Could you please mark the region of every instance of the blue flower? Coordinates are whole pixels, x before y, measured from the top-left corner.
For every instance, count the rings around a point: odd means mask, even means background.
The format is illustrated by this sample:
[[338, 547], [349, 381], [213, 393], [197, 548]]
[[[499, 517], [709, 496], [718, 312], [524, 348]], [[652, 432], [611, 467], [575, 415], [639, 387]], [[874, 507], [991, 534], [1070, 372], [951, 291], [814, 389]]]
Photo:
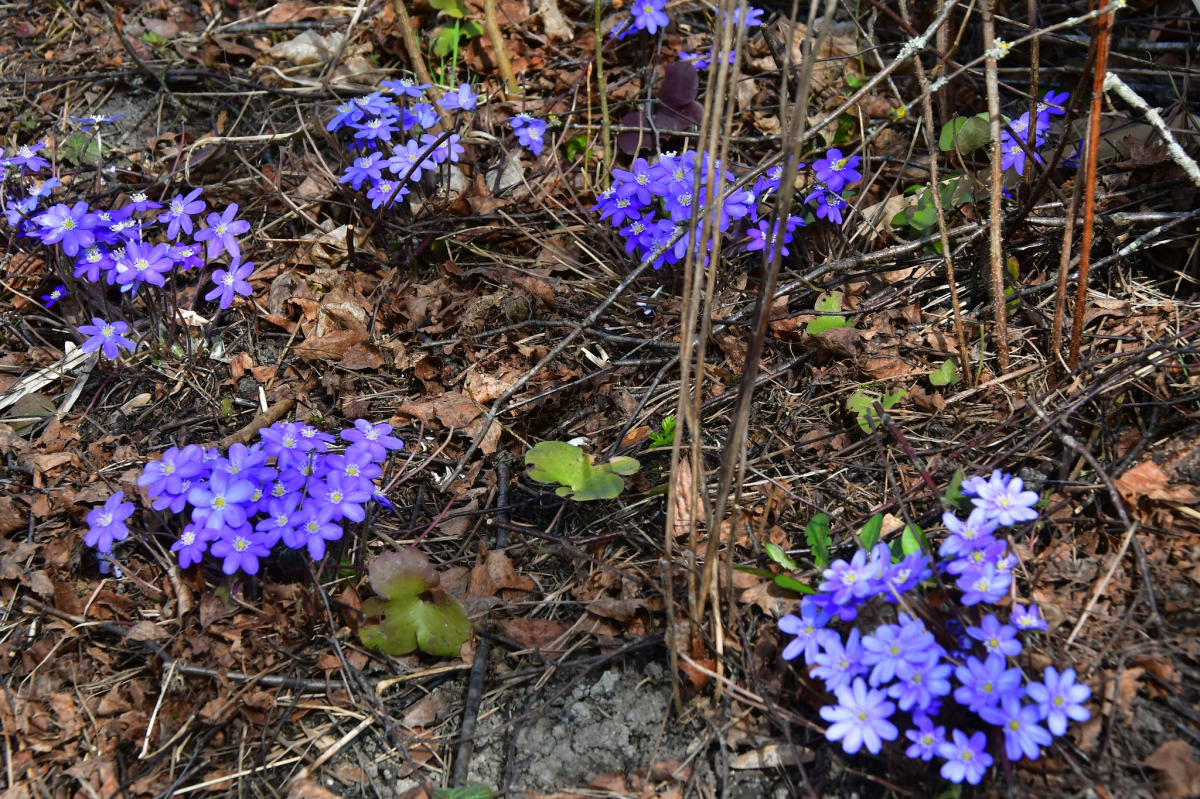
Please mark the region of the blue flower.
[[331, 455], [326, 457], [326, 462], [332, 472], [337, 472], [341, 474], [348, 485], [355, 481], [363, 488], [369, 491], [373, 491], [372, 481], [382, 475], [382, 468], [374, 462], [372, 450], [365, 442], [354, 443], [343, 455]]
[[182, 531], [179, 540], [172, 545], [171, 551], [177, 554], [180, 567], [186, 569], [195, 563], [199, 563], [208, 547], [208, 543], [217, 537], [217, 533], [207, 529], [200, 525], [193, 523], [185, 526]]
[[405, 444], [399, 439], [391, 435], [392, 429], [391, 425], [384, 423], [374, 425], [364, 419], [359, 419], [354, 422], [354, 427], [343, 430], [340, 434], [341, 438], [352, 445], [363, 444], [373, 461], [381, 462], [386, 459], [388, 450], [401, 450]]
[[124, 257], [116, 263], [116, 282], [123, 286], [141, 282], [161, 287], [165, 285], [165, 273], [170, 272], [174, 264], [168, 253], [167, 244], [156, 244], [131, 242], [127, 245]]
[[390, 99], [379, 92], [375, 92], [365, 97], [358, 98], [353, 102], [357, 105], [365, 112], [373, 116], [384, 116], [389, 117], [396, 116], [399, 112], [399, 110]]
[[928, 556], [921, 552], [914, 552], [896, 563], [884, 567], [876, 589], [888, 603], [898, 603], [900, 596], [932, 576]]
[[125, 522], [133, 513], [135, 508], [132, 502], [124, 502], [124, 491], [118, 491], [109, 497], [103, 506], [91, 510], [86, 517], [89, 527], [84, 540], [86, 545], [95, 548], [102, 553], [109, 553], [114, 542], [121, 541], [128, 537], [129, 532]]
[[849, 563], [840, 559], [835, 561], [830, 568], [824, 571], [824, 581], [819, 587], [821, 591], [831, 593], [833, 604], [847, 605], [851, 600], [865, 597], [872, 591], [872, 583], [879, 575], [878, 564], [868, 564], [868, 553], [860, 548]]
[[118, 119], [124, 116], [124, 114], [118, 114], [108, 117], [97, 115], [81, 117], [69, 116], [69, 119], [79, 123], [82, 131], [86, 133], [93, 127], [112, 124]]
[[949, 678], [952, 672], [952, 665], [941, 662], [942, 648], [936, 644], [927, 651], [924, 662], [914, 663], [909, 660], [899, 661], [896, 671], [897, 681], [888, 688], [888, 695], [897, 700], [901, 710], [929, 710], [938, 697], [949, 695], [951, 691], [951, 684]]
[[372, 208], [377, 209], [386, 204], [390, 207], [399, 199], [409, 194], [410, 190], [407, 185], [402, 185], [397, 192], [397, 182], [385, 179], [374, 182], [372, 187], [365, 196], [372, 201]]
[[1038, 725], [1038, 708], [1031, 705], [1022, 705], [1019, 699], [1011, 696], [1005, 696], [998, 707], [984, 707], [978, 713], [984, 721], [1002, 728], [1005, 738], [1006, 752], [1010, 760], [1014, 761], [1020, 760], [1023, 755], [1031, 760], [1037, 760], [1041, 751], [1040, 747], [1048, 745], [1052, 742], [1052, 737], [1048, 731]]
[[887, 701], [884, 691], [869, 689], [861, 678], [856, 678], [851, 687], [842, 686], [835, 689], [838, 705], [820, 708], [821, 717], [832, 724], [826, 731], [826, 738], [832, 742], [841, 741], [844, 751], [849, 754], [856, 754], [864, 745], [869, 753], [878, 754], [882, 748], [882, 742], [895, 740], [898, 736], [898, 729], [888, 719], [895, 710], [894, 703]]
[[997, 520], [1002, 526], [1010, 526], [1020, 522], [1031, 521], [1038, 519], [1038, 513], [1034, 508], [1039, 499], [1036, 492], [1024, 490], [1022, 478], [1012, 477], [997, 470], [993, 472], [990, 480], [977, 482], [974, 487], [976, 496], [972, 501], [976, 507], [982, 509], [987, 516]]
[[331, 472], [322, 480], [311, 480], [308, 489], [309, 496], [318, 501], [329, 505], [334, 511], [334, 520], [346, 518], [359, 523], [365, 519], [365, 511], [362, 506], [371, 499], [372, 490], [365, 488], [356, 480], [347, 480], [340, 472]]
[[200, 245], [185, 245], [181, 243], [175, 245], [169, 250], [168, 255], [175, 264], [183, 270], [203, 267], [205, 262], [201, 256], [204, 248]]
[[989, 654], [997, 654], [1010, 657], [1016, 657], [1022, 651], [1022, 646], [1017, 637], [1017, 631], [1015, 627], [1002, 624], [993, 614], [985, 616], [979, 627], [967, 627], [967, 634], [972, 638], [982, 643]]
[[303, 497], [297, 493], [292, 493], [280, 498], [272, 498], [267, 501], [266, 516], [255, 525], [255, 530], [264, 535], [264, 543], [268, 548], [272, 547], [281, 539], [291, 534], [297, 517], [297, 510]]
[[773, 259], [777, 244], [779, 245], [784, 256], [789, 255], [790, 251], [786, 245], [792, 242], [794, 238], [790, 231], [777, 222], [774, 234], [768, 234], [770, 223], [765, 219], [759, 221], [757, 227], [750, 228], [747, 233], [751, 240], [746, 246], [746, 251], [765, 251], [767, 259]]
[[96, 240], [93, 230], [97, 223], [95, 215], [89, 213], [88, 203], [79, 200], [72, 206], [57, 204], [32, 220], [41, 227], [37, 234], [45, 245], [59, 243], [65, 255], [73, 257], [81, 250], [92, 246]]
[[310, 442], [301, 438], [300, 425], [296, 423], [278, 422], [261, 430], [259, 434], [264, 444], [264, 450], [268, 456], [277, 458], [277, 464], [281, 470], [305, 464], [308, 459], [307, 453], [313, 448]]
[[374, 152], [369, 155], [357, 158], [346, 170], [339, 179], [339, 183], [350, 182], [355, 190], [360, 190], [362, 183], [369, 179], [376, 181], [382, 178], [382, 165], [378, 163], [382, 158], [382, 153]]
[[213, 555], [223, 559], [222, 570], [226, 575], [231, 575], [240, 570], [251, 576], [259, 571], [259, 560], [269, 556], [271, 550], [266, 546], [263, 534], [252, 531], [247, 523], [232, 526], [238, 529], [226, 530], [220, 538], [211, 545], [210, 550]]
[[210, 213], [206, 220], [208, 227], [198, 232], [193, 239], [198, 242], [207, 241], [207, 258], [212, 261], [219, 256], [224, 249], [235, 261], [240, 258], [240, 249], [236, 237], [250, 231], [250, 223], [244, 220], [234, 220], [239, 206], [235, 203], [230, 203], [222, 214]]
[[1028, 697], [1036, 703], [1038, 718], [1047, 722], [1050, 733], [1056, 736], [1065, 735], [1069, 718], [1080, 723], [1091, 719], [1091, 713], [1081, 705], [1091, 697], [1092, 692], [1088, 686], [1076, 683], [1076, 671], [1070, 668], [1064, 670], [1061, 674], [1052, 666], [1046, 666], [1044, 672], [1044, 682], [1029, 682], [1027, 689]]
[[1056, 94], [1053, 90], [1049, 90], [1037, 105], [1037, 124], [1039, 129], [1048, 128], [1050, 123], [1049, 119], [1050, 115], [1064, 115], [1066, 111], [1066, 106], [1070, 96], [1068, 92], [1063, 92]]
[[826, 157], [814, 162], [814, 170], [816, 179], [821, 182], [833, 193], [840, 193], [845, 186], [861, 179], [862, 175], [856, 168], [862, 159], [858, 156], [844, 156], [838, 148], [832, 148], [827, 152]]
[[962, 600], [964, 605], [970, 606], [983, 602], [993, 604], [999, 602], [1007, 593], [1012, 581], [1011, 575], [998, 573], [996, 567], [991, 563], [987, 563], [980, 569], [966, 572], [957, 580], [956, 584], [964, 593]]
[[429, 154], [425, 152], [426, 148], [419, 144], [416, 140], [410, 139], [404, 144], [396, 148], [392, 157], [387, 161], [388, 169], [400, 178], [415, 182], [419, 181], [422, 176], [422, 170], [433, 170], [436, 165], [431, 159]]
[[59, 285], [47, 295], [42, 295], [42, 298], [45, 302], [45, 306], [47, 309], [51, 307], [68, 294], [67, 290], [64, 285]]
[[334, 116], [327, 125], [327, 130], [333, 132], [341, 128], [359, 121], [366, 115], [361, 106], [353, 101], [349, 101], [338, 107]]
[[969, 737], [958, 729], [953, 729], [952, 734], [952, 741], [941, 744], [937, 749], [939, 756], [947, 760], [940, 772], [944, 778], [955, 783], [962, 783], [964, 780], [973, 785], [979, 784], [987, 770], [993, 763], [993, 757], [986, 752], [987, 738], [983, 732], [976, 732]]
[[818, 205], [815, 217], [825, 219], [831, 223], [841, 225], [843, 221], [842, 210], [848, 207], [846, 201], [837, 193], [819, 187], [817, 190], [809, 194], [805, 199], [806, 204], [816, 198]]
[[810, 671], [811, 675], [824, 680], [827, 690], [833, 691], [840, 687], [848, 686], [853, 678], [867, 671], [861, 661], [863, 650], [860, 640], [860, 631], [855, 628], [850, 631], [845, 646], [836, 635], [831, 635], [821, 642], [823, 652], [817, 655], [812, 661], [817, 666]]
[[334, 520], [335, 510], [331, 505], [323, 502], [309, 500], [304, 502], [300, 510], [292, 520], [292, 529], [283, 535], [284, 544], [293, 549], [308, 548], [310, 556], [317, 560], [324, 557], [326, 542], [340, 539], [343, 534], [343, 527]]
[[208, 529], [219, 530], [224, 527], [238, 528], [246, 523], [246, 513], [242, 504], [250, 500], [255, 492], [255, 486], [249, 481], [235, 478], [223, 471], [213, 471], [209, 481], [190, 490], [188, 496], [188, 502], [198, 511], [203, 511], [205, 525]]
[[221, 308], [226, 309], [231, 306], [235, 295], [249, 297], [252, 293], [252, 287], [248, 280], [254, 269], [254, 264], [250, 262], [238, 263], [239, 258], [235, 257], [228, 270], [222, 269], [215, 270], [212, 276], [212, 280], [216, 287], [204, 296], [207, 301], [218, 300]]
[[50, 162], [35, 154], [46, 146], [43, 140], [31, 145], [22, 145], [18, 147], [15, 153], [6, 160], [5, 164], [16, 166], [22, 166], [25, 171], [35, 173], [48, 166]]
[[124, 207], [132, 209], [136, 213], [142, 213], [146, 211], [158, 209], [162, 207], [160, 203], [148, 199], [147, 195], [143, 192], [134, 192], [130, 197], [130, 203]]
[[201, 449], [195, 445], [188, 445], [182, 450], [177, 447], [172, 447], [163, 452], [161, 460], [148, 462], [136, 482], [138, 486], [146, 488], [147, 495], [153, 500], [164, 494], [177, 495], [185, 492], [182, 481], [198, 476], [204, 470]]
[[[1001, 168], [1005, 171], [1012, 169], [1019, 175], [1024, 175], [1026, 156], [1025, 148], [1021, 144], [1014, 140], [1005, 132], [1002, 136], [1001, 147]], [[1033, 152], [1034, 157], [1040, 164], [1042, 160], [1037, 153]]]
[[926, 663], [930, 647], [935, 641], [934, 636], [928, 632], [920, 621], [912, 619], [902, 612], [899, 616], [901, 625], [882, 624], [878, 626], [873, 634], [863, 637], [862, 644], [864, 651], [862, 662], [864, 666], [873, 666], [868, 679], [871, 685], [876, 686], [888, 683], [895, 677], [897, 666], [904, 661], [914, 665]]
[[123, 320], [110, 323], [100, 318], [92, 318], [92, 325], [85, 325], [78, 328], [79, 333], [88, 337], [83, 343], [81, 349], [88, 354], [100, 349], [108, 360], [116, 360], [119, 356], [121, 349], [134, 350], [134, 343], [122, 335], [128, 330], [128, 326]]
[[541, 154], [544, 146], [543, 138], [546, 130], [546, 122], [539, 120], [531, 120], [527, 125], [523, 126], [517, 131], [518, 141], [520, 144], [528, 149], [536, 156]]
[[942, 544], [938, 551], [940, 555], [947, 558], [959, 556], [972, 550], [985, 547], [994, 541], [992, 535], [999, 525], [999, 521], [989, 517], [982, 508], [974, 508], [965, 522], [959, 519], [951, 512], [944, 512], [942, 518], [943, 524], [951, 534]]
[[1014, 603], [1010, 616], [1010, 622], [1021, 630], [1047, 630], [1048, 626], [1045, 620], [1040, 617], [1038, 607], [1032, 604], [1027, 608], [1019, 603]]
[[167, 236], [171, 239], [176, 239], [180, 230], [185, 234], [191, 235], [193, 231], [192, 215], [202, 213], [206, 207], [205, 201], [198, 199], [202, 192], [202, 188], [197, 188], [185, 196], [178, 194], [169, 201], [166, 212], [158, 216], [157, 221], [168, 225]]
[[979, 712], [984, 708], [996, 706], [1004, 697], [1020, 699], [1023, 694], [1021, 669], [1015, 667], [1007, 670], [1005, 660], [1002, 656], [992, 654], [984, 662], [973, 656], [968, 658], [965, 665], [955, 668], [955, 675], [961, 685], [953, 694], [955, 700], [973, 712]]
[[905, 736], [914, 743], [906, 750], [906, 756], [913, 759], [920, 759], [927, 762], [937, 753], [939, 747], [945, 743], [945, 728], [940, 726], [935, 727], [932, 721], [926, 716], [921, 716], [915, 719], [918, 728], [906, 731]]
[[452, 110], [475, 111], [477, 102], [477, 95], [471, 91], [471, 86], [467, 83], [462, 83], [456, 91], [448, 92], [437, 103], [447, 110]]
[[670, 19], [665, 12], [666, 0], [639, 0], [634, 5], [631, 11], [632, 17], [631, 25], [627, 23], [624, 29], [617, 38], [623, 38], [635, 30], [640, 31], [644, 30], [652, 34], [656, 34], [660, 28], [664, 28], [670, 23]]
[[836, 637], [836, 633], [823, 628], [831, 618], [811, 602], [801, 602], [800, 616], [788, 614], [779, 619], [778, 626], [783, 633], [797, 636], [784, 649], [781, 656], [784, 660], [793, 660], [803, 652], [806, 664], [813, 664], [823, 642], [830, 637]]
[[389, 89], [399, 96], [417, 99], [423, 97], [425, 90], [430, 88], [432, 84], [418, 84], [411, 79], [404, 78], [394, 81], [382, 81], [381, 85]]
[[411, 110], [413, 118], [417, 125], [427, 130], [438, 124], [440, 118], [434, 106], [428, 103], [418, 103], [413, 105]]
[[398, 128], [387, 117], [373, 117], [365, 122], [353, 125], [356, 129], [355, 138], [370, 142], [377, 141], [390, 142], [393, 135], [398, 132]]

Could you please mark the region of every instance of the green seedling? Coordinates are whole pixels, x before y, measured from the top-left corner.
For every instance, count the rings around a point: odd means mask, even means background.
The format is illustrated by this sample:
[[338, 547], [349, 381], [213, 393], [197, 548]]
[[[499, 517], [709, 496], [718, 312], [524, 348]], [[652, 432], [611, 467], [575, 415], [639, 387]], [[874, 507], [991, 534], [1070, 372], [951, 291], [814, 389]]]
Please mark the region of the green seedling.
[[929, 380], [932, 385], [940, 387], [957, 384], [960, 379], [957, 362], [956, 358], [949, 358], [939, 367], [931, 372], [929, 376]]
[[889, 409], [908, 396], [908, 392], [903, 389], [898, 389], [881, 397], [876, 397], [869, 394], [860, 389], [847, 398], [846, 405], [848, 411], [856, 415], [859, 426], [866, 433], [870, 433], [880, 422], [873, 405], [878, 400], [885, 411]]
[[529, 478], [541, 483], [560, 485], [555, 494], [580, 502], [601, 499], [613, 499], [620, 495], [624, 487], [624, 482], [619, 475], [631, 475], [639, 471], [640, 465], [636, 459], [628, 457], [617, 457], [604, 464], [594, 465], [588, 455], [580, 448], [565, 442], [547, 441], [538, 444], [528, 451], [525, 457]]
[[[844, 315], [822, 315], [807, 324], [806, 333], [811, 336], [816, 336], [829, 330], [842, 327], [852, 327], [853, 323], [848, 321]], [[824, 314], [836, 314], [842, 310], [842, 292], [832, 292], [819, 296], [815, 304], [814, 310]]]
[[425, 555], [413, 549], [407, 549], [401, 552], [387, 552], [376, 558], [369, 568], [371, 586], [379, 596], [364, 601], [362, 610], [367, 619], [380, 618], [379, 623], [360, 626], [359, 636], [365, 647], [378, 649], [389, 656], [405, 655], [417, 649], [434, 656], [451, 657], [458, 655], [462, 644], [471, 636], [471, 625], [464, 609], [454, 598], [439, 589], [440, 577]]
[[661, 421], [661, 430], [652, 432], [650, 436], [650, 442], [651, 448], [660, 448], [671, 447], [674, 443], [676, 427], [676, 419], [674, 414], [669, 414]]

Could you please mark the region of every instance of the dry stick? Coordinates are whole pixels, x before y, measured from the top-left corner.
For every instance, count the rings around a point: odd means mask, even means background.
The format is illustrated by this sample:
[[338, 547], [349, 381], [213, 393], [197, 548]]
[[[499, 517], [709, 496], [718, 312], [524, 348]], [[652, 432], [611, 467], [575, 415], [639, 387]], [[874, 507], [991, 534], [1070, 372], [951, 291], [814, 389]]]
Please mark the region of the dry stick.
[[1187, 154], [1175, 138], [1170, 129], [1157, 110], [1150, 107], [1145, 100], [1119, 78], [1115, 73], [1109, 72], [1105, 77], [1104, 90], [1114, 92], [1129, 104], [1143, 113], [1148, 121], [1159, 133], [1167, 144], [1168, 153], [1172, 158], [1184, 171], [1193, 184], [1200, 186], [1200, 165]]
[[1086, 165], [1083, 227], [1082, 231], [1079, 273], [1068, 364], [1069, 370], [1074, 370], [1078, 363], [1089, 279], [1091, 248], [1094, 234], [1095, 188], [1100, 133], [1104, 80], [1106, 75], [1113, 14], [1111, 12], [1100, 17], [1096, 60], [1094, 68], [1093, 93], [1089, 119]]
[[989, 248], [992, 306], [996, 329], [994, 335], [1001, 373], [1007, 371], [1009, 363], [1006, 310], [1004, 291], [1004, 262], [1001, 221], [1002, 211], [1000, 198], [1003, 183], [1001, 134], [1002, 120], [1000, 113], [995, 16], [996, 0], [987, 0], [983, 10], [984, 33], [984, 45], [987, 56], [985, 63], [985, 78], [991, 142], [991, 182]]
[[607, 189], [608, 181], [607, 171], [612, 167], [612, 157], [610, 140], [611, 136], [611, 124], [608, 107], [607, 86], [604, 73], [603, 60], [603, 53], [604, 41], [601, 28], [602, 10], [602, 0], [593, 0], [594, 6], [594, 25], [595, 63], [601, 113], [603, 158], [605, 162], [601, 171], [601, 186]]
[[[508, 94], [520, 94], [521, 90], [514, 74], [512, 65], [508, 55], [506, 46], [499, 27], [495, 0], [483, 0], [485, 15], [485, 27], [494, 52], [496, 62]], [[504, 99], [508, 99], [506, 94]]]
[[[938, 149], [935, 144], [933, 112], [930, 85], [921, 59], [918, 55], [914, 61], [922, 95], [923, 115], [925, 123], [925, 135], [929, 153], [929, 166], [932, 197], [936, 211], [940, 240], [954, 316], [955, 329], [962, 369], [969, 386], [973, 381], [974, 373], [970, 366], [969, 353], [962, 318], [961, 304], [958, 295], [954, 267], [944, 209], [941, 197]], [[900, 0], [901, 14], [907, 22], [910, 18], [907, 0]]]
[[[297, 398], [287, 398], [278, 402], [266, 411], [258, 415], [248, 424], [238, 431], [225, 437], [214, 445], [222, 450], [226, 450], [235, 443], [246, 443], [260, 430], [273, 424], [278, 421], [294, 408]], [[298, 395], [307, 394], [314, 390], [319, 384], [318, 378], [312, 376], [300, 388]]]
[[1076, 180], [1070, 205], [1067, 209], [1067, 213], [1061, 248], [1053, 324], [1049, 351], [1048, 384], [1052, 386], [1057, 384], [1065, 311], [1067, 279], [1072, 258], [1072, 242], [1076, 220], [1083, 189], [1083, 181]]
[[[455, 752], [451, 787], [461, 787], [466, 782], [474, 746], [474, 740], [483, 691], [483, 685], [487, 672], [492, 643], [489, 638], [482, 638], [476, 650], [468, 683], [468, 688], [464, 704], [460, 740]], [[510, 462], [503, 457], [497, 466], [497, 487], [495, 521], [498, 528], [496, 539], [496, 549], [503, 549], [508, 546], [509, 530], [505, 526], [509, 520], [508, 502], [509, 496]]]
[[414, 71], [422, 84], [433, 84], [432, 78], [425, 64], [404, 0], [392, 0], [392, 4], [397, 16], [405, 48]]
[[[782, 258], [782, 246], [769, 247], [771, 257], [756, 298], [754, 334], [749, 345], [722, 463], [703, 574], [699, 610], [703, 613], [705, 596], [715, 574], [717, 548], [720, 538], [718, 526], [723, 520], [727, 502], [736, 482], [739, 500], [745, 471], [745, 447], [757, 375], [768, 329]], [[805, 137], [805, 129], [812, 72], [816, 60], [810, 56], [814, 52], [819, 53], [831, 24], [836, 5], [835, 0], [827, 0], [823, 23], [814, 44], [811, 34], [817, 13], [817, 0], [810, 5], [806, 34], [802, 46], [802, 72], [797, 94], [787, 121], [791, 145], [787, 150], [784, 166], [784, 179], [779, 189], [767, 233], [773, 234], [784, 229], [794, 194], [794, 177]]]

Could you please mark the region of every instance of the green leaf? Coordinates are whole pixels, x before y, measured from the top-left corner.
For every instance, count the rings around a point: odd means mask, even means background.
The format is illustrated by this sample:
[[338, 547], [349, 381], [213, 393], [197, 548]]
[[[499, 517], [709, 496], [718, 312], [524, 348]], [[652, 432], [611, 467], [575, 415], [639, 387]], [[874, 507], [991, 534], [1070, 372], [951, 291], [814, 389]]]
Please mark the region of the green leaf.
[[672, 446], [674, 442], [676, 426], [676, 419], [674, 413], [666, 415], [661, 423], [661, 431], [652, 432], [650, 436], [650, 443], [652, 448], [660, 448]]
[[440, 16], [445, 16], [457, 19], [463, 19], [466, 15], [467, 9], [462, 0], [430, 0], [430, 6], [437, 10]]
[[587, 136], [580, 134], [569, 139], [566, 143], [567, 156], [569, 161], [573, 162], [585, 152], [588, 148], [588, 140]]
[[432, 655], [444, 657], [457, 656], [463, 643], [471, 636], [471, 625], [464, 609], [453, 597], [438, 588], [440, 577], [424, 555], [413, 548], [399, 552], [387, 552], [376, 558], [368, 570], [372, 587], [381, 598], [370, 598], [363, 603], [362, 612], [367, 619], [378, 618], [379, 623], [360, 625], [359, 636], [365, 647], [376, 648], [389, 656], [400, 656], [418, 649]]
[[780, 574], [774, 577], [774, 583], [782, 588], [804, 594], [817, 594], [816, 590], [808, 586], [789, 576]]
[[732, 567], [734, 571], [751, 574], [759, 577], [771, 579], [775, 578], [775, 573], [769, 570], [740, 564], [736, 564]]
[[59, 152], [67, 161], [76, 166], [99, 166], [101, 159], [102, 151], [99, 139], [94, 136], [86, 135], [81, 132], [72, 132], [59, 147]]
[[953, 507], [964, 513], [968, 514], [975, 508], [971, 499], [962, 493], [961, 486], [965, 479], [965, 473], [962, 468], [957, 468], [944, 494], [944, 504], [948, 507]]
[[847, 86], [853, 90], [857, 90], [864, 85], [864, 81], [857, 75], [853, 73], [847, 73], [846, 80]]
[[913, 531], [911, 525], [906, 525], [900, 538], [902, 553], [907, 556], [921, 551], [921, 543], [917, 536]]
[[819, 513], [810, 520], [805, 529], [806, 540], [812, 550], [814, 561], [818, 568], [824, 569], [828, 567], [830, 561], [829, 550], [831, 541], [830, 532], [830, 519], [825, 513]]
[[930, 373], [929, 378], [930, 383], [935, 386], [944, 386], [957, 384], [960, 378], [957, 367], [957, 362], [955, 358], [949, 358], [939, 367]]
[[555, 491], [559, 496], [568, 497], [575, 501], [587, 501], [599, 499], [611, 499], [619, 496], [624, 488], [624, 482], [619, 475], [630, 475], [636, 473], [640, 467], [638, 460], [627, 457], [619, 457], [595, 467], [585, 452], [580, 448], [565, 442], [547, 441], [538, 444], [527, 452], [525, 459], [529, 477], [538, 482], [562, 486]]
[[882, 531], [883, 518], [881, 514], [874, 514], [868, 521], [859, 533], [859, 538], [864, 549], [869, 550], [873, 548], [878, 542]]
[[[807, 324], [806, 331], [808, 335], [815, 336], [832, 329], [843, 327], [852, 326], [853, 323], [847, 321], [846, 317], [829, 315], [830, 316], [820, 316]], [[821, 294], [815, 304], [814, 310], [819, 312], [832, 314], [841, 311], [842, 295], [841, 291]]]
[[464, 39], [476, 38], [482, 35], [484, 31], [482, 26], [476, 20], [465, 20], [460, 27], [460, 36]]
[[443, 788], [435, 789], [433, 793], [433, 799], [491, 799], [494, 795], [492, 790], [483, 784], [475, 782], [469, 782], [460, 788]]
[[877, 399], [885, 410], [889, 409], [909, 394], [902, 388], [878, 398], [868, 394], [860, 389], [846, 399], [846, 406], [848, 411], [855, 414], [859, 425], [865, 433], [871, 433], [874, 426], [878, 426], [878, 420], [873, 407], [874, 403]]
[[786, 553], [781, 546], [774, 543], [767, 543], [764, 548], [771, 560], [783, 568], [789, 571], [799, 571], [799, 566]]
[[939, 148], [943, 151], [949, 151], [957, 148], [960, 153], [964, 154], [972, 152], [990, 141], [990, 126], [987, 113], [970, 117], [958, 117], [952, 120], [942, 128], [939, 138]]
[[448, 57], [457, 48], [459, 37], [458, 31], [454, 28], [442, 26], [433, 31], [433, 40], [431, 48], [434, 54], [442, 58]]

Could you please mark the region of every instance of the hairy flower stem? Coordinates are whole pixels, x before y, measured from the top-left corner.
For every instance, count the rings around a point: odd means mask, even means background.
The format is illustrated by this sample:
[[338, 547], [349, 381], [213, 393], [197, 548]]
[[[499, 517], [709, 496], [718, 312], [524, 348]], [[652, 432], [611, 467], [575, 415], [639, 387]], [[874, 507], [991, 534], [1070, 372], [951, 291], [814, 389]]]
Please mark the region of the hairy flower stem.
[[1001, 220], [1002, 216], [1001, 193], [1003, 185], [1001, 132], [1003, 123], [1000, 111], [998, 73], [996, 56], [995, 13], [996, 0], [988, 0], [983, 9], [984, 33], [984, 47], [988, 54], [985, 63], [985, 77], [991, 140], [991, 191], [990, 206], [989, 251], [992, 302], [995, 325], [994, 336], [1001, 374], [1007, 371], [1009, 364], [1008, 335], [1004, 289], [1004, 259]]
[[609, 184], [609, 178], [608, 171], [612, 168], [611, 137], [611, 124], [608, 106], [607, 87], [604, 73], [603, 60], [603, 38], [601, 29], [602, 7], [602, 0], [594, 0], [594, 19], [595, 61], [601, 116], [602, 133], [603, 167], [600, 171], [600, 186], [605, 189]]

